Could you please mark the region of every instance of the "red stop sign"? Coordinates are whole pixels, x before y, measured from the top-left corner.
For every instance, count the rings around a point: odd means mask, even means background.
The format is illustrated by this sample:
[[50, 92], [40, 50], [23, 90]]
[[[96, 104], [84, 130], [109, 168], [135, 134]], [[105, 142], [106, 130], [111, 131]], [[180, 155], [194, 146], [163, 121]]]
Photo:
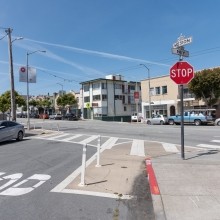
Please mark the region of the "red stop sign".
[[188, 84], [194, 77], [194, 71], [192, 66], [188, 63], [184, 61], [179, 61], [171, 67], [170, 72], [170, 78], [177, 84]]

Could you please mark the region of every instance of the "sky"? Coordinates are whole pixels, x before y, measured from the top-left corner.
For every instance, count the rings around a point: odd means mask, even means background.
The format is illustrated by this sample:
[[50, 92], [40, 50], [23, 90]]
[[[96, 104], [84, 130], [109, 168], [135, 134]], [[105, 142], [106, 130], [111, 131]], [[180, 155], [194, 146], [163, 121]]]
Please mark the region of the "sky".
[[[189, 57], [183, 58], [193, 66], [195, 71], [220, 66], [220, 21], [219, 16], [220, 0], [207, 1], [195, 0], [188, 0], [182, 1], [172, 0], [166, 1], [160, 0], [41, 0], [0, 0], [0, 95], [10, 89], [9, 59], [8, 48], [8, 37], [5, 32], [5, 28], [12, 28], [12, 47], [15, 90], [22, 95], [27, 95], [26, 82], [19, 82], [19, 68], [27, 65], [27, 53], [36, 52], [28, 56], [28, 65], [37, 69], [37, 82], [30, 84], [29, 95], [50, 95], [61, 90], [79, 92], [82, 82], [99, 78], [103, 78], [107, 75], [118, 74], [122, 75], [126, 81], [140, 81], [148, 78], [148, 70], [141, 63], [148, 67], [151, 78], [169, 74], [170, 69], [180, 58], [170, 52], [173, 45], [182, 34], [185, 38], [192, 37], [192, 43], [185, 45], [185, 50], [189, 51]], [[24, 39], [18, 40], [18, 36]], [[46, 51], [45, 54], [39, 51]]]

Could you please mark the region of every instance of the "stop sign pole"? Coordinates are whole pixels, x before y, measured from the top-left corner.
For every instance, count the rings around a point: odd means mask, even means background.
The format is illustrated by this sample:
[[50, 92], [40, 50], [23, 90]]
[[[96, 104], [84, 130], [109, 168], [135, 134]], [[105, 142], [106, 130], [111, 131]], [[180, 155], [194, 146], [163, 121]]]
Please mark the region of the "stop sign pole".
[[[173, 49], [176, 48], [178, 49], [176, 54], [179, 55], [179, 62], [178, 62], [171, 67], [170, 72], [170, 77], [176, 84], [180, 85], [180, 91], [181, 95], [180, 99], [181, 103], [181, 158], [184, 159], [185, 159], [184, 147], [184, 116], [183, 93], [183, 86], [184, 84], [188, 84], [194, 77], [194, 71], [192, 66], [188, 63], [183, 61], [183, 57], [185, 53], [186, 54], [184, 49], [183, 45], [188, 44], [192, 42], [192, 38], [185, 38], [185, 37], [181, 35], [178, 39], [176, 43], [173, 44], [173, 46], [172, 51], [174, 51]], [[186, 57], [190, 56], [188, 52], [187, 55], [184, 56]]]

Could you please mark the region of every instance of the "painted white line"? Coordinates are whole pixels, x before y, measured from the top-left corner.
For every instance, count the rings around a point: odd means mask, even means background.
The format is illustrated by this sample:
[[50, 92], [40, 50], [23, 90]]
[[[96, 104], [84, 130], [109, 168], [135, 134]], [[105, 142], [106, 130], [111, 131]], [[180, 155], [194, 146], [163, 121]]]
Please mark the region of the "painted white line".
[[134, 139], [132, 143], [130, 154], [130, 155], [145, 156], [144, 143], [144, 141], [142, 140], [136, 140]]
[[64, 137], [70, 135], [68, 133], [66, 134], [67, 133], [63, 134], [53, 137], [49, 138], [46, 139], [50, 140], [53, 140]]
[[214, 145], [200, 144], [196, 146], [199, 146], [197, 147], [207, 148], [216, 149], [220, 149], [220, 146]]
[[166, 143], [162, 143], [162, 145], [166, 152], [172, 152], [176, 153], [179, 152], [179, 151], [176, 146], [175, 144]]
[[80, 134], [76, 134], [78, 135], [74, 135], [70, 137], [63, 139], [61, 140], [65, 142], [66, 141], [70, 141], [79, 137], [84, 136]]
[[220, 143], [220, 140], [213, 140], [210, 142], [215, 142]]
[[96, 135], [92, 136], [78, 143], [81, 144], [87, 144], [92, 141], [98, 138], [99, 136], [100, 135]]
[[63, 191], [62, 189], [62, 193], [78, 194], [83, 195], [87, 195], [101, 197], [112, 198], [117, 199], [121, 198], [119, 199], [131, 199], [135, 198], [135, 196], [129, 195], [124, 195], [120, 196], [117, 194], [106, 193], [98, 192], [89, 191], [79, 190], [68, 189], [64, 189]]
[[118, 138], [112, 137], [110, 137], [106, 142], [101, 145], [101, 149], [111, 149], [115, 144], [118, 140]]

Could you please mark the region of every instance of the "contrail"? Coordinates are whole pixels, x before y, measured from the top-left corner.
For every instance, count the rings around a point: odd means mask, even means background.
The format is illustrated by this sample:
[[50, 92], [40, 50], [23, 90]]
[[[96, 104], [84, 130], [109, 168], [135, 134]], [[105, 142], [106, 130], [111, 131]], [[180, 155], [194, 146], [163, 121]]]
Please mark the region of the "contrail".
[[25, 40], [36, 43], [52, 46], [58, 47], [70, 50], [76, 51], [80, 53], [89, 54], [91, 54], [103, 57], [120, 60], [124, 60], [136, 62], [142, 62], [157, 65], [170, 67], [171, 66], [166, 64], [155, 62], [149, 61], [141, 59], [133, 58], [125, 56], [118, 55], [102, 52], [90, 50], [79, 48], [57, 44], [40, 41], [33, 40], [31, 39], [25, 38]]

